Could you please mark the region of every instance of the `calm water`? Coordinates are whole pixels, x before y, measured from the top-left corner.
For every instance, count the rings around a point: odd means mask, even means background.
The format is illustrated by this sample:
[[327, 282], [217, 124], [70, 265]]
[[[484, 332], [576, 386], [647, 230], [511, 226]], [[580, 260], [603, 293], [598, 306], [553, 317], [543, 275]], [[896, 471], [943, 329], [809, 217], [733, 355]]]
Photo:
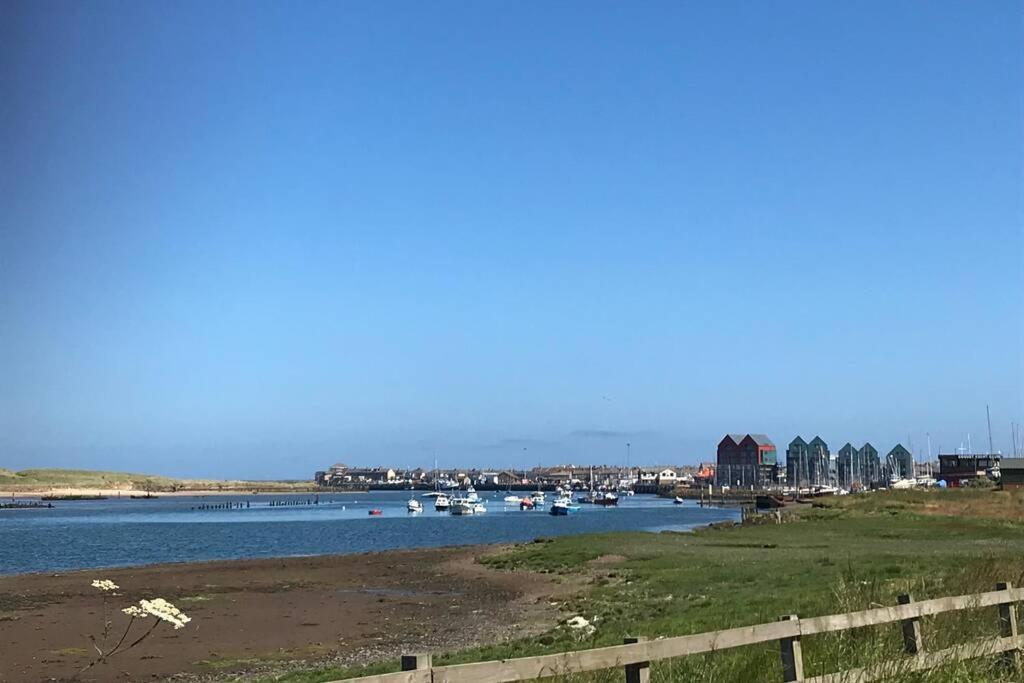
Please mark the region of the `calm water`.
[[[517, 506], [501, 502], [506, 493], [481, 493], [489, 508], [486, 514], [463, 517], [434, 512], [432, 499], [422, 499], [425, 511], [415, 515], [405, 512], [410, 492], [372, 492], [320, 496], [320, 505], [270, 506], [271, 501], [307, 501], [312, 495], [168, 497], [152, 500], [110, 499], [102, 501], [54, 502], [55, 509], [27, 510], [0, 510], [0, 574], [136, 565], [166, 562], [350, 553], [402, 548], [523, 541], [537, 537], [620, 530], [683, 530], [717, 521], [739, 518], [736, 510], [698, 507], [694, 504], [674, 505], [672, 501], [651, 496], [622, 497], [618, 509], [584, 505], [578, 514], [557, 518], [544, 511], [520, 511]], [[231, 510], [199, 510], [199, 506], [249, 502], [251, 507]], [[370, 508], [383, 509], [383, 516], [369, 517]]]

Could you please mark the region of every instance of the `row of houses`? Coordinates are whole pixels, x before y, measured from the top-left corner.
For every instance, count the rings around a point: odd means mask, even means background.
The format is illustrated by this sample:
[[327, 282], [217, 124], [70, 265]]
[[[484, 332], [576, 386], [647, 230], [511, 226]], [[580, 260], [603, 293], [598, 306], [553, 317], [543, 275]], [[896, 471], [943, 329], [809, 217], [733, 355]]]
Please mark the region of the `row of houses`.
[[717, 485], [760, 488], [764, 489], [782, 486], [797, 488], [828, 486], [852, 489], [887, 485], [892, 480], [914, 478], [917, 474], [912, 454], [901, 444], [896, 444], [882, 460], [873, 444], [865, 443], [858, 449], [848, 442], [833, 456], [827, 443], [818, 435], [807, 441], [800, 436], [795, 437], [786, 449], [785, 464], [779, 462], [776, 446], [765, 434], [727, 434], [718, 445], [715, 481]]
[[405, 470], [384, 467], [364, 468], [352, 468], [340, 462], [325, 470], [316, 472], [314, 477], [317, 484], [323, 486], [337, 486], [357, 484], [375, 485], [384, 484], [417, 484], [433, 486], [435, 482], [445, 486], [488, 486], [507, 487], [523, 485], [572, 485], [617, 486], [626, 483], [654, 484], [660, 486], [671, 486], [690, 477], [687, 469], [668, 466], [637, 468], [625, 468], [610, 466], [572, 466], [538, 467], [527, 471], [470, 469], [466, 470], [425, 470], [421, 468]]

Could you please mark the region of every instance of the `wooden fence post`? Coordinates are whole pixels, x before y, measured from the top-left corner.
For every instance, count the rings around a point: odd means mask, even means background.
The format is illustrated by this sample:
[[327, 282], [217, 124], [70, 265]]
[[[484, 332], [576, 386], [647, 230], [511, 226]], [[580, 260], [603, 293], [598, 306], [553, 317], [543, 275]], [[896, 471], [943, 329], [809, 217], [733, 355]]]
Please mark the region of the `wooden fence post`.
[[[802, 650], [799, 636], [780, 639], [781, 658], [783, 671], [783, 680], [787, 683], [797, 682], [804, 680], [804, 670], [802, 658]], [[778, 620], [783, 621], [799, 621], [798, 615], [784, 615]]]
[[418, 654], [414, 655], [401, 655], [401, 671], [409, 671], [427, 669], [429, 670], [432, 666], [432, 655], [428, 654]]
[[[1017, 611], [1015, 602], [1007, 602], [998, 605], [1001, 637], [1014, 637], [1018, 636]], [[1010, 667], [1015, 670], [1020, 670], [1021, 662], [1020, 649], [1016, 649], [1003, 653], [1002, 658], [1006, 666]], [[1012, 589], [1012, 584], [1008, 582], [1000, 582], [996, 584], [996, 591]]]
[[[626, 683], [649, 683], [650, 675], [649, 663], [648, 661], [633, 664], [629, 664], [624, 667], [625, 671], [625, 679]], [[647, 641], [647, 637], [625, 637], [624, 644], [633, 644]]]
[[[919, 654], [924, 652], [923, 640], [921, 631], [920, 618], [914, 616], [913, 618], [901, 620], [901, 625], [903, 636], [905, 653], [914, 655]], [[909, 604], [913, 602], [911, 594], [902, 594], [898, 596], [898, 604], [903, 605]]]

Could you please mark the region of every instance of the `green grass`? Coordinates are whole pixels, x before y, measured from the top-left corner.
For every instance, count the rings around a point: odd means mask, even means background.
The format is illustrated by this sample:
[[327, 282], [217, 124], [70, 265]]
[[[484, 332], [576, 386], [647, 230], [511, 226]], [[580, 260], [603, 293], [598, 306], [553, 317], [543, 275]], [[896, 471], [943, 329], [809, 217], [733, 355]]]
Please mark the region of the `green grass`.
[[[1024, 585], [1024, 526], [1007, 520], [919, 514], [914, 510], [930, 499], [902, 493], [852, 496], [831, 507], [816, 509], [788, 523], [705, 530], [690, 534], [621, 533], [567, 537], [519, 545], [509, 552], [482, 560], [498, 570], [586, 575], [588, 587], [566, 604], [565, 616], [582, 615], [597, 626], [596, 634], [581, 641], [564, 626], [539, 636], [456, 653], [435, 653], [435, 665], [525, 656], [617, 644], [627, 635], [673, 636], [774, 621], [784, 614], [815, 616], [896, 604], [899, 593], [910, 593], [919, 599], [988, 591], [1000, 580]], [[777, 643], [656, 663], [652, 668], [652, 681], [782, 681]], [[898, 623], [803, 639], [806, 675], [817, 675], [900, 656], [902, 644]], [[923, 619], [926, 649], [940, 649], [974, 636], [998, 634], [994, 607]], [[897, 675], [887, 680], [943, 682], [1012, 680], [989, 659], [950, 666], [935, 672]], [[366, 668], [305, 670], [274, 679], [291, 683], [312, 683], [396, 669], [397, 661]], [[622, 672], [561, 677], [573, 681], [618, 680]], [[588, 562], [604, 555], [622, 556], [622, 562], [607, 564]]]

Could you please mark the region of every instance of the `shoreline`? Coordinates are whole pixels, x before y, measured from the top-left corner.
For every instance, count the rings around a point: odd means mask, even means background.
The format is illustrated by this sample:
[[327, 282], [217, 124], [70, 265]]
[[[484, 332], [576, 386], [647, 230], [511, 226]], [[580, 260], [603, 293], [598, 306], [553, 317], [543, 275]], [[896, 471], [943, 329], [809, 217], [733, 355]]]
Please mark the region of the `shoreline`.
[[0, 501], [13, 499], [38, 498], [45, 496], [103, 496], [109, 499], [128, 498], [133, 495], [145, 497], [150, 493], [152, 498], [171, 497], [194, 497], [244, 495], [312, 495], [340, 494], [344, 495], [365, 492], [357, 490], [325, 490], [311, 487], [307, 489], [276, 489], [240, 488], [220, 490], [214, 489], [181, 490], [173, 491], [148, 491], [137, 489], [63, 487], [38, 487], [27, 490], [0, 490]]
[[[108, 668], [96, 667], [83, 680], [108, 680], [114, 671], [126, 673], [132, 680], [153, 679], [205, 680], [234, 672], [253, 677], [302, 664], [358, 665], [399, 656], [411, 647], [427, 651], [462, 649], [549, 629], [559, 620], [558, 600], [575, 586], [537, 574], [500, 572], [478, 563], [480, 557], [505, 551], [507, 544], [377, 551], [357, 554], [153, 564], [135, 567], [0, 576], [0, 624], [9, 653], [0, 663], [0, 680], [45, 680], [72, 676], [91, 660], [89, 635], [101, 632], [104, 597], [110, 602], [114, 630], [124, 629], [128, 620], [118, 610], [143, 598], [165, 597], [193, 619], [186, 630], [158, 629], [144, 647], [126, 653]], [[89, 585], [96, 578], [111, 579], [120, 587], [115, 594], [103, 594]]]

